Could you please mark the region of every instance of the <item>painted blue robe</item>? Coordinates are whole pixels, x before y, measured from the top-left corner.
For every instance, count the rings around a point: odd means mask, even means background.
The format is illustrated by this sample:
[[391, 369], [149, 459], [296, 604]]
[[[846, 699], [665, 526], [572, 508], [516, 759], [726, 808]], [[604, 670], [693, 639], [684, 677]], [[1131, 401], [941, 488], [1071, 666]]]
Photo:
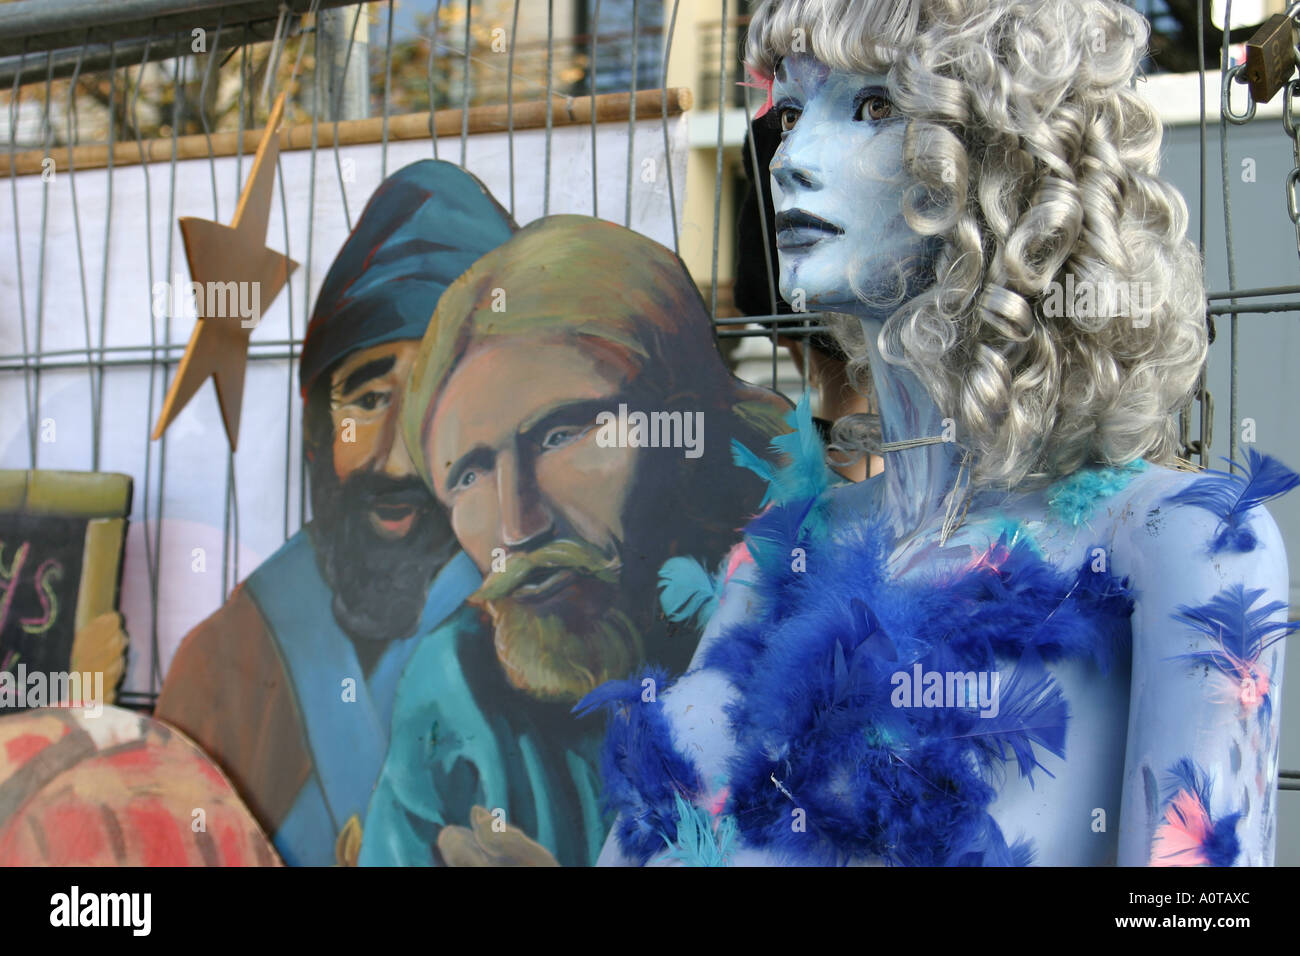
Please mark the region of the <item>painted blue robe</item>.
[[[387, 749], [394, 694], [403, 669], [420, 640], [440, 626], [482, 581], [469, 557], [459, 552], [435, 577], [419, 625], [411, 637], [391, 641], [368, 673], [364, 675], [353, 641], [341, 630], [332, 613], [333, 594], [320, 574], [309, 534], [304, 529], [293, 536], [248, 578], [246, 585], [282, 658], [302, 720], [313, 771], [272, 840], [288, 865], [329, 865], [335, 862], [336, 837], [354, 814], [364, 825], [367, 807]], [[344, 680], [353, 678], [356, 687], [345, 687]]]

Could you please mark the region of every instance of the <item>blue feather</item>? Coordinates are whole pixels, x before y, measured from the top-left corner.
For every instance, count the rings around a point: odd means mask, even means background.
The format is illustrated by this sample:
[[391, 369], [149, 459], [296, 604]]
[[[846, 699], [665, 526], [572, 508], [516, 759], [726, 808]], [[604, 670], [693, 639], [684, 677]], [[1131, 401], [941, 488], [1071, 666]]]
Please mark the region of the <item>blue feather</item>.
[[[1253, 606], [1266, 593], [1264, 589], [1247, 589], [1239, 583], [1221, 591], [1205, 604], [1198, 607], [1180, 606], [1173, 616], [1209, 640], [1212, 648], [1174, 656], [1170, 659], [1187, 661], [1198, 666], [1207, 664], [1235, 683], [1259, 678], [1255, 670], [1259, 658], [1267, 648], [1300, 629], [1300, 623], [1268, 619], [1285, 613], [1287, 606], [1283, 601], [1273, 601], [1258, 607]], [[1271, 691], [1261, 694], [1259, 717], [1265, 724], [1271, 719], [1272, 709]]]
[[718, 583], [698, 561], [691, 557], [679, 556], [668, 559], [659, 570], [660, 603], [665, 615], [674, 622], [684, 622], [694, 617], [701, 628], [706, 625], [719, 603]]
[[[1240, 843], [1236, 833], [1237, 826], [1243, 814], [1239, 812], [1231, 813], [1217, 819], [1213, 818], [1211, 808], [1212, 778], [1189, 758], [1184, 756], [1166, 774], [1166, 802], [1172, 801], [1182, 789], [1194, 796], [1210, 822], [1210, 831], [1206, 834], [1202, 847], [1207, 862], [1212, 866], [1232, 866], [1240, 851]], [[1187, 820], [1175, 804], [1172, 811], [1186, 824]]]
[[1240, 853], [1240, 841], [1236, 832], [1238, 824], [1243, 814], [1238, 811], [1213, 821], [1213, 827], [1203, 843], [1203, 851], [1209, 866], [1224, 867], [1233, 865]]
[[1270, 617], [1286, 611], [1288, 605], [1281, 601], [1273, 601], [1258, 607], [1253, 606], [1265, 593], [1265, 589], [1247, 589], [1240, 582], [1221, 591], [1205, 604], [1198, 607], [1180, 606], [1174, 616], [1215, 643], [1213, 650], [1188, 653], [1175, 658], [1210, 664], [1230, 676], [1236, 673], [1233, 662], [1254, 662], [1271, 645], [1300, 629], [1300, 622], [1270, 621]]
[[1212, 789], [1212, 779], [1198, 767], [1190, 757], [1183, 757], [1169, 769], [1166, 775], [1165, 790], [1165, 801], [1172, 800], [1180, 790], [1185, 790], [1195, 796], [1198, 801], [1209, 812]]
[[[662, 849], [664, 840], [676, 841], [678, 812], [671, 800], [679, 794], [695, 795], [703, 790], [700, 775], [693, 762], [678, 752], [658, 695], [668, 684], [666, 673], [652, 668], [639, 678], [607, 682], [586, 695], [572, 710], [581, 717], [603, 707], [610, 713], [609, 726], [600, 756], [605, 808], [619, 819], [614, 832], [624, 853], [641, 864]], [[645, 695], [648, 680], [655, 692], [647, 699]]]
[[1300, 483], [1300, 475], [1292, 471], [1275, 458], [1248, 448], [1246, 466], [1237, 465], [1225, 458], [1231, 467], [1242, 468], [1244, 474], [1211, 470], [1180, 492], [1166, 499], [1175, 504], [1201, 508], [1219, 517], [1220, 525], [1211, 544], [1211, 553], [1216, 554], [1225, 550], [1242, 553], [1253, 550], [1257, 542], [1247, 523], [1251, 510], [1288, 492]]
[[1006, 749], [1014, 755], [1021, 775], [1032, 783], [1032, 772], [1036, 767], [1053, 776], [1038, 760], [1034, 753], [1034, 743], [1059, 757], [1064, 757], [1066, 727], [1070, 712], [1058, 683], [1042, 666], [1031, 650], [1018, 662], [1009, 680], [998, 689], [999, 711], [995, 716], [973, 718], [969, 729], [951, 735], [951, 739], [968, 739], [977, 745], [988, 758], [1007, 760]]

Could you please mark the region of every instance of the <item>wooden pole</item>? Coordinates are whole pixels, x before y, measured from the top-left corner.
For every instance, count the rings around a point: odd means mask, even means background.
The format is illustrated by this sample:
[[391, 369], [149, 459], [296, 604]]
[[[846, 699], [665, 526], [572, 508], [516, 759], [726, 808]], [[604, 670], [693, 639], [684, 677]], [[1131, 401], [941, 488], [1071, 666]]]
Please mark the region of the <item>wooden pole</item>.
[[[114, 167], [170, 161], [174, 141], [178, 160], [233, 156], [238, 152], [238, 132], [231, 131], [211, 134], [211, 145], [203, 134], [145, 140], [142, 144], [122, 140], [112, 145]], [[565, 98], [553, 107], [552, 126], [590, 124], [594, 110], [597, 123], [626, 122], [631, 114], [630, 93], [610, 93], [593, 97]], [[333, 148], [337, 136], [338, 146], [380, 143], [383, 125], [382, 116], [364, 119], [318, 124], [318, 148]], [[57, 173], [69, 170], [69, 148], [63, 146], [49, 151], [31, 150], [13, 154], [7, 163], [0, 154], [0, 177], [41, 174], [45, 158], [53, 159]], [[691, 108], [694, 99], [689, 88], [647, 89], [636, 93], [636, 115], [660, 117], [665, 93], [669, 115], [677, 115]], [[390, 141], [424, 139], [430, 136], [431, 113], [423, 112], [388, 117], [388, 137]], [[473, 106], [468, 110], [469, 134], [504, 132], [508, 130], [506, 105]], [[546, 121], [545, 99], [514, 104], [514, 130], [544, 128]], [[80, 145], [73, 150], [76, 171], [107, 167], [109, 145]], [[282, 128], [279, 136], [281, 151], [311, 148], [312, 123]], [[460, 135], [462, 122], [460, 109], [447, 109], [432, 113], [432, 125], [438, 137]], [[261, 128], [244, 131], [244, 153], [255, 152], [263, 132]]]

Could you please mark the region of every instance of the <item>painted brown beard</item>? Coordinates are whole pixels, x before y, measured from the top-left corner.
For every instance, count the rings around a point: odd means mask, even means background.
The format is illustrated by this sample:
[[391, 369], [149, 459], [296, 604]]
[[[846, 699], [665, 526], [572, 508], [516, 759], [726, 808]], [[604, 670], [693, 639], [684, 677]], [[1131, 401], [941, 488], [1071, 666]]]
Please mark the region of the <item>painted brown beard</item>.
[[641, 634], [620, 608], [608, 606], [588, 616], [577, 627], [562, 614], [539, 613], [522, 602], [506, 600], [487, 604], [493, 622], [496, 652], [509, 682], [537, 699], [568, 704], [576, 703], [589, 692], [607, 681], [624, 678], [642, 661], [644, 654]]
[[[567, 539], [549, 543], [533, 552], [513, 556], [504, 571], [489, 575], [471, 601], [486, 606], [493, 622], [496, 653], [510, 684], [541, 700], [572, 704], [606, 681], [627, 677], [645, 658], [642, 630], [623, 606], [625, 596], [619, 585], [618, 563], [586, 542]], [[572, 572], [576, 577], [558, 592], [540, 601], [521, 598], [518, 586], [558, 571]], [[641, 596], [642, 602], [654, 599], [651, 594]]]

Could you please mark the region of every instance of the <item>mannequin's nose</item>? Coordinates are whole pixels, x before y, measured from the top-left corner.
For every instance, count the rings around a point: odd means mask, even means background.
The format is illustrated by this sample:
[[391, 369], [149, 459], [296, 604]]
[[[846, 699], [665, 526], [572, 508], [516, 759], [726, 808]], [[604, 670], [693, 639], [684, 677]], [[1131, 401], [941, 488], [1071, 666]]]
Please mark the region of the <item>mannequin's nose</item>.
[[821, 182], [817, 173], [816, 158], [809, 146], [807, 137], [799, 137], [797, 129], [790, 133], [775, 154], [769, 166], [769, 171], [779, 188], [786, 193], [795, 190], [815, 190], [820, 188]]

